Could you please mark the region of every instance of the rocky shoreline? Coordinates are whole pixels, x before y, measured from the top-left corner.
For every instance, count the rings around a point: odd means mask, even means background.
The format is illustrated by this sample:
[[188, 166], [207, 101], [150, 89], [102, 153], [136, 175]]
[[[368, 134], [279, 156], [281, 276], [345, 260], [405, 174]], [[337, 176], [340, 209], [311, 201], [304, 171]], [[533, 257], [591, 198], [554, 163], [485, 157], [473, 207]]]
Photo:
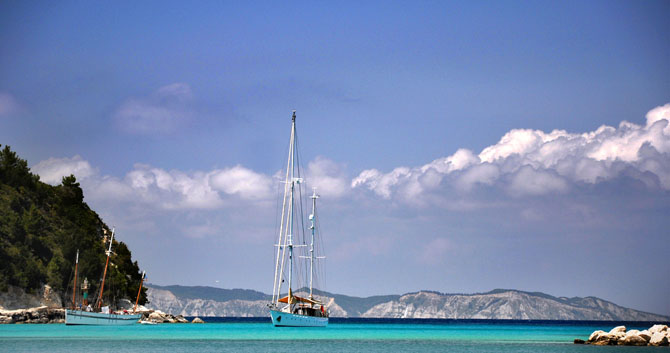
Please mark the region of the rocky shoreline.
[[593, 332], [587, 341], [579, 339], [574, 340], [574, 344], [609, 345], [642, 346], [668, 346], [670, 343], [670, 330], [667, 325], [654, 325], [648, 329], [643, 331], [635, 330], [631, 330], [627, 331], [625, 326], [618, 326], [607, 332], [599, 330]]
[[[65, 309], [59, 308], [51, 308], [47, 306], [40, 306], [32, 308], [11, 310], [0, 310], [0, 324], [27, 324], [34, 323], [38, 324], [57, 323], [65, 323]], [[183, 315], [174, 315], [163, 312], [159, 310], [143, 310], [142, 313], [141, 323], [150, 323], [154, 324], [167, 323], [190, 323]], [[196, 323], [204, 323], [204, 321], [197, 317], [191, 322]]]
[[[190, 323], [183, 315], [174, 315], [165, 313], [159, 310], [152, 310], [150, 311], [144, 312], [140, 323], [152, 323], [156, 324], [163, 323]], [[201, 319], [197, 317], [192, 320], [192, 323], [203, 323], [205, 322]]]
[[27, 323], [65, 323], [65, 310], [61, 308], [50, 308], [47, 306], [41, 306], [27, 309], [5, 310], [0, 310], [0, 324]]

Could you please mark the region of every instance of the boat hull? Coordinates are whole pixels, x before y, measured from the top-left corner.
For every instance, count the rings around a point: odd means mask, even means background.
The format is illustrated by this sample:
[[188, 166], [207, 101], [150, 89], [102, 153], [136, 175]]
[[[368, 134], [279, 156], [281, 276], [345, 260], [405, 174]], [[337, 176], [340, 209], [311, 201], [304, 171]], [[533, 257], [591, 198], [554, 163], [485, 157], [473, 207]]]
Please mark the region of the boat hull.
[[328, 322], [328, 317], [318, 317], [294, 314], [283, 312], [276, 310], [270, 310], [273, 325], [277, 327], [323, 327], [327, 326]]
[[142, 315], [140, 314], [110, 314], [77, 310], [66, 309], [65, 314], [65, 321], [66, 325], [90, 325], [111, 326], [132, 325], [137, 323], [140, 319]]

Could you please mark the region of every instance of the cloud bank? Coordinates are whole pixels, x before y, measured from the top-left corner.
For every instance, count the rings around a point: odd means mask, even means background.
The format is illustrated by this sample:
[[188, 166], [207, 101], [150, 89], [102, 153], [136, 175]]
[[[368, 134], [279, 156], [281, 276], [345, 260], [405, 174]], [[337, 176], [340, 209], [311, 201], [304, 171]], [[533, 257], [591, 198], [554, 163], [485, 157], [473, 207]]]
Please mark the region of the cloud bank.
[[[548, 133], [539, 130], [515, 129], [508, 132], [495, 144], [484, 148], [478, 155], [467, 149], [459, 149], [453, 154], [418, 167], [399, 167], [385, 173], [376, 169], [366, 169], [353, 178], [347, 176], [345, 166], [321, 156], [308, 163], [305, 174], [308, 188], [317, 187], [320, 194], [334, 200], [349, 197], [351, 189], [370, 190], [372, 197], [403, 202], [410, 205], [424, 205], [423, 199], [445, 198], [457, 192], [462, 201], [479, 189], [492, 188], [511, 198], [517, 198], [566, 193], [581, 185], [592, 185], [622, 177], [634, 179], [651, 189], [670, 190], [670, 103], [648, 111], [644, 126], [624, 121], [617, 127], [602, 126], [594, 131], [582, 133], [569, 133], [563, 130], [555, 130]], [[137, 164], [124, 177], [102, 176], [86, 161], [79, 156], [68, 158], [52, 158], [41, 162], [32, 169], [47, 183], [58, 184], [63, 176], [73, 174], [87, 187], [86, 194], [93, 199], [141, 203], [164, 209], [214, 209], [241, 203], [256, 204], [274, 200], [278, 179], [283, 179], [280, 171], [273, 176], [254, 171], [241, 165], [221, 169], [188, 172], [156, 168], [145, 164]], [[189, 87], [177, 84], [160, 88], [157, 97], [186, 97], [190, 95]], [[476, 202], [459, 204], [466, 208], [477, 208]]]
[[370, 190], [378, 197], [412, 202], [421, 197], [429, 194], [446, 185], [460, 192], [467, 193], [478, 187], [492, 186], [501, 189], [513, 197], [569, 192], [576, 184], [595, 184], [623, 177], [629, 177], [640, 181], [648, 187], [670, 191], [670, 103], [653, 109], [646, 114], [646, 124], [639, 125], [625, 121], [621, 122], [618, 127], [602, 126], [594, 131], [582, 133], [569, 133], [563, 130], [555, 130], [549, 133], [538, 130], [524, 129], [514, 129], [505, 134], [496, 144], [486, 147], [478, 155], [467, 149], [460, 149], [450, 156], [438, 159], [419, 167], [399, 167], [387, 173], [374, 169], [365, 170], [352, 180], [351, 187]]

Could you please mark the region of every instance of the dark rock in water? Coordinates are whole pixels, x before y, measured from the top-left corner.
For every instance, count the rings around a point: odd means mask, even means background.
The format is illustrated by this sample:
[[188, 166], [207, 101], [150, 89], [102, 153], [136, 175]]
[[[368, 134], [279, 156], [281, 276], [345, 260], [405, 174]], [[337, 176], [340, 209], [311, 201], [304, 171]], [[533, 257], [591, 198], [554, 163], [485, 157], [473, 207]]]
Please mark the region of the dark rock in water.
[[575, 339], [573, 343], [576, 344], [584, 344], [585, 342], [584, 340], [580, 339]]

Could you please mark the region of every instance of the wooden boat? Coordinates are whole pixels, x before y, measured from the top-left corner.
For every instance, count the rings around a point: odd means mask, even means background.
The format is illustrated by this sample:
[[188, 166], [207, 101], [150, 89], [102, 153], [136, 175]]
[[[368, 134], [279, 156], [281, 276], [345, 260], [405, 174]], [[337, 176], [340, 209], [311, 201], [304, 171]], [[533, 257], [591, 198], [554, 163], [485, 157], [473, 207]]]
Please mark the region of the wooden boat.
[[[112, 232], [108, 250], [106, 252], [107, 257], [100, 288], [95, 304], [91, 307], [86, 301], [77, 308], [76, 303], [77, 274], [78, 268], [78, 251], [75, 263], [75, 280], [73, 288], [72, 308], [65, 309], [65, 325], [105, 325], [109, 326], [132, 325], [137, 323], [143, 315], [135, 313], [137, 306], [137, 300], [132, 314], [126, 311], [115, 313], [111, 311], [109, 306], [102, 306], [102, 301], [106, 276], [110, 257], [112, 253], [112, 247], [114, 235], [114, 228]], [[142, 282], [140, 284], [140, 292], [138, 292], [138, 300], [141, 290]], [[88, 287], [86, 280], [84, 283], [87, 291]], [[143, 272], [142, 280], [143, 282], [145, 275]]]

